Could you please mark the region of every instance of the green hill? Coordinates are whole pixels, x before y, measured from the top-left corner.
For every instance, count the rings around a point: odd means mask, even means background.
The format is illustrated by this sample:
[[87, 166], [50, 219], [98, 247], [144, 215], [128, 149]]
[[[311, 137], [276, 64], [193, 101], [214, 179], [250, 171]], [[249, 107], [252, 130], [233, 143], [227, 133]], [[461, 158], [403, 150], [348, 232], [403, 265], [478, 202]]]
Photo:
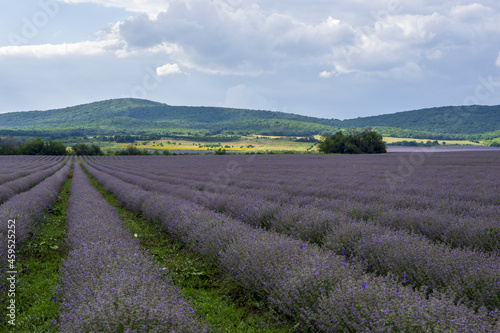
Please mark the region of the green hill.
[[214, 107], [200, 107], [174, 106], [146, 100], [134, 99], [115, 99], [54, 110], [19, 112], [0, 114], [0, 135], [36, 135], [57, 137], [87, 135], [167, 133], [244, 134], [251, 133], [255, 134], [272, 135], [304, 136], [335, 132], [340, 129], [372, 127], [385, 136], [447, 139], [498, 137], [500, 129], [500, 106], [440, 107], [346, 120], [325, 119], [272, 111], [237, 109]]
[[479, 106], [456, 106], [440, 107], [395, 113], [377, 116], [360, 118], [343, 121], [350, 127], [364, 127], [369, 126], [373, 127], [380, 126], [405, 129], [410, 130], [451, 134], [480, 134], [500, 130], [500, 105], [494, 106]]

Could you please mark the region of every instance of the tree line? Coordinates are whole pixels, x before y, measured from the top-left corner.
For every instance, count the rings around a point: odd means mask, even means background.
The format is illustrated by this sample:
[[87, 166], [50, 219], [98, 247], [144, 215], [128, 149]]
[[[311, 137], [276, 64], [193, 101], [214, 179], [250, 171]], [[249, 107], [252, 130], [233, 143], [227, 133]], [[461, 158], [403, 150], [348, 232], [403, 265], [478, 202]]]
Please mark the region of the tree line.
[[12, 137], [5, 137], [0, 139], [0, 155], [68, 155], [67, 147], [60, 141], [50, 139], [44, 142], [41, 138], [37, 137], [31, 140], [25, 142], [21, 144], [19, 141]]
[[[7, 136], [9, 137], [0, 138], [0, 155], [71, 155], [88, 155], [95, 156], [104, 155], [104, 153], [99, 145], [95, 144], [76, 143], [69, 149], [60, 141], [50, 139], [44, 142], [41, 138], [36, 137], [23, 143], [13, 137]], [[130, 144], [126, 149], [116, 151], [108, 150], [107, 155], [149, 155], [149, 152], [145, 149], [140, 150]], [[169, 150], [163, 150], [163, 155], [170, 155]], [[159, 155], [160, 153], [156, 149], [153, 155]]]
[[34, 139], [26, 141], [22, 143], [18, 140], [9, 136], [8, 137], [0, 138], [0, 155], [68, 155], [72, 154], [81, 155], [104, 155], [99, 145], [94, 144], [88, 145], [81, 143], [77, 143], [70, 149], [60, 141], [51, 139], [44, 141], [39, 137], [35, 137]]

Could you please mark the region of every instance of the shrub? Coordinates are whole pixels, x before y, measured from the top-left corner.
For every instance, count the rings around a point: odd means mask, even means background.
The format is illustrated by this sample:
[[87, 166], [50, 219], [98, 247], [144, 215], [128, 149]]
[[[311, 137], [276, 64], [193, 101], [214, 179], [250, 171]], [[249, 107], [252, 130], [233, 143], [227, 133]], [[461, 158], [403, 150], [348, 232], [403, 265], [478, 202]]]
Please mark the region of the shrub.
[[99, 145], [95, 144], [88, 145], [83, 143], [76, 143], [72, 148], [73, 152], [77, 155], [95, 155], [97, 156], [104, 155]]
[[323, 153], [327, 154], [331, 153], [348, 154], [355, 154], [366, 153], [370, 154], [375, 153], [386, 153], [386, 146], [383, 140], [382, 136], [371, 130], [365, 130], [361, 132], [355, 131], [351, 131], [351, 134], [345, 134], [341, 131], [339, 131], [335, 134], [329, 137], [323, 136], [322, 138], [318, 143], [318, 150]]

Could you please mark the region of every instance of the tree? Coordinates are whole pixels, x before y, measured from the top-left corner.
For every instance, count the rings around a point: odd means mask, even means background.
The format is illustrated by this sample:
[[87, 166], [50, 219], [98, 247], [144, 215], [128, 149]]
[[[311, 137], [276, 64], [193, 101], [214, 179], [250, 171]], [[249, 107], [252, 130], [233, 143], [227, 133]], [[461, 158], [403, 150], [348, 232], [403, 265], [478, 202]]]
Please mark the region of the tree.
[[131, 155], [137, 155], [139, 154], [139, 150], [135, 147], [132, 145], [128, 145], [126, 151], [127, 149], [128, 154]]
[[148, 150], [146, 149], [140, 150], [132, 145], [131, 143], [130, 145], [128, 145], [126, 149], [122, 149], [122, 150], [116, 152], [115, 155], [149, 155]]
[[40, 137], [36, 137], [32, 140], [28, 141], [21, 145], [20, 149], [22, 154], [25, 155], [43, 155], [44, 148], [44, 144]]
[[0, 154], [19, 155], [66, 155], [67, 153], [66, 146], [60, 141], [54, 141], [50, 139], [44, 143], [41, 138], [37, 137], [31, 140], [24, 142], [20, 147], [18, 143], [13, 137], [7, 137], [2, 140], [2, 144], [0, 148]]
[[91, 144], [90, 146], [83, 143], [78, 143], [74, 145], [73, 145], [72, 149], [76, 156], [77, 155], [93, 155], [95, 156], [100, 155], [104, 155], [99, 145], [95, 144]]
[[215, 150], [215, 155], [225, 155], [226, 153], [226, 149], [219, 148], [218, 150]]
[[322, 136], [322, 137], [318, 143], [318, 149], [320, 152], [327, 153], [336, 153], [343, 154], [344, 152], [345, 141], [344, 134], [341, 132], [343, 131], [339, 131], [333, 135], [329, 137], [326, 136]]
[[385, 143], [382, 136], [371, 130], [366, 130], [360, 133], [360, 148], [363, 153], [385, 153], [387, 152]]
[[340, 131], [329, 137], [323, 135], [321, 139], [318, 143], [318, 150], [323, 153], [327, 154], [332, 153], [345, 154], [343, 153], [354, 154], [366, 153], [370, 154], [375, 153], [386, 153], [386, 146], [382, 136], [371, 130], [367, 129], [361, 132], [351, 129], [347, 135]]
[[90, 155], [99, 156], [105, 155], [104, 154], [102, 151], [100, 146], [96, 144], [91, 144], [89, 148], [90, 152]]
[[65, 145], [60, 141], [56, 140], [56, 142], [50, 139], [44, 143], [43, 154], [46, 155], [65, 155], [67, 154], [67, 150]]
[[15, 138], [11, 136], [6, 136], [8, 137], [0, 138], [1, 145], [0, 148], [0, 155], [15, 155], [19, 154], [19, 143]]
[[90, 155], [90, 147], [83, 143], [77, 143], [71, 147], [75, 155]]

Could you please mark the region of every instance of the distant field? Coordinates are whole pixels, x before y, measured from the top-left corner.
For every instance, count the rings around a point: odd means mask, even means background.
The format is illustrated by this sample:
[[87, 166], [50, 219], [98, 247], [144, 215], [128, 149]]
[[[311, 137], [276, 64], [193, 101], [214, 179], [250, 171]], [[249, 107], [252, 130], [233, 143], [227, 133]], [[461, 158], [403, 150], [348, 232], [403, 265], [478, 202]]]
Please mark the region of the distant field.
[[[305, 152], [312, 148], [315, 144], [304, 142], [297, 142], [292, 140], [288, 137], [270, 136], [246, 136], [237, 141], [221, 142], [214, 142], [192, 141], [166, 138], [161, 140], [136, 142], [134, 146], [139, 149], [178, 150], [188, 150], [201, 151], [214, 150], [220, 148], [225, 149], [229, 152], [234, 151], [254, 152], [261, 151], [275, 151], [292, 150]], [[123, 143], [115, 145], [109, 148], [120, 149], [126, 148], [129, 144]]]
[[[432, 139], [422, 139], [406, 138], [384, 137], [383, 139], [386, 143], [390, 143], [402, 141], [415, 141], [419, 143], [424, 143], [428, 141], [436, 141]], [[481, 144], [466, 140], [439, 140], [437, 141], [441, 144], [446, 141], [446, 145], [474, 145], [481, 146]]]
[[[248, 136], [244, 136], [237, 140], [226, 142], [213, 142], [185, 140], [174, 138], [164, 138], [160, 140], [155, 140], [145, 141], [139, 140], [134, 143], [134, 146], [139, 149], [156, 150], [209, 152], [220, 148], [224, 149], [228, 152], [255, 152], [278, 151], [317, 152], [317, 150], [314, 143], [306, 142], [296, 142], [292, 137], [280, 136], [271, 136], [252, 135]], [[444, 141], [448, 146], [459, 145], [482, 146], [481, 144], [466, 140], [437, 140], [442, 147]], [[106, 141], [98, 141], [97, 143], [104, 149], [124, 149], [131, 143], [118, 143]], [[385, 143], [391, 143], [401, 141], [414, 141], [423, 143], [435, 140], [427, 139], [399, 138], [389, 137], [384, 137]], [[320, 139], [319, 134], [315, 138]], [[72, 143], [67, 144], [72, 145]]]

